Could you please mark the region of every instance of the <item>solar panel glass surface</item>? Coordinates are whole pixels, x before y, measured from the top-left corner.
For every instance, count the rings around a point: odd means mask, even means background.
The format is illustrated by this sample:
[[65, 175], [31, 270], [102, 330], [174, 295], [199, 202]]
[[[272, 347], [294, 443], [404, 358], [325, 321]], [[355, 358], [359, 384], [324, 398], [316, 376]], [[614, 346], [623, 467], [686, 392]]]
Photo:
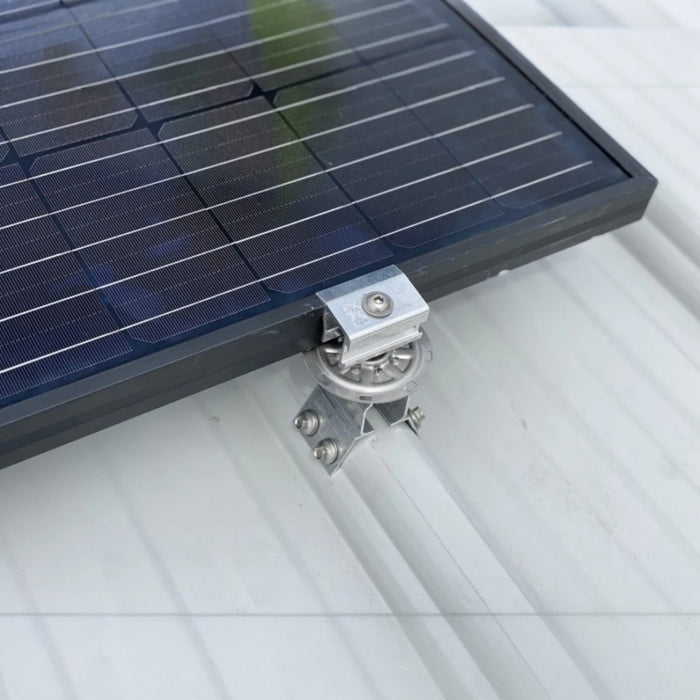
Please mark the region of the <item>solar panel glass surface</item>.
[[0, 405], [8, 404], [296, 300], [343, 279], [473, 237], [488, 239], [488, 231], [626, 180], [629, 176], [490, 44], [440, 0], [130, 0], [92, 0], [88, 2], [5, 3], [0, 10]]

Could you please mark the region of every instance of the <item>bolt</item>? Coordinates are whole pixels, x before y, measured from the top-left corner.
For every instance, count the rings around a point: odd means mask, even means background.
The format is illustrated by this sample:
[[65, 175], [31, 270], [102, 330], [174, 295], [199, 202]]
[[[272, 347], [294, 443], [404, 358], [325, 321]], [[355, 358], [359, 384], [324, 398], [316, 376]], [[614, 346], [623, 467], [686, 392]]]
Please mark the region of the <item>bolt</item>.
[[421, 427], [426, 417], [426, 415], [423, 410], [419, 407], [414, 407], [416, 408], [408, 409], [407, 416], [409, 424], [414, 431], [418, 431]]
[[394, 307], [393, 301], [389, 295], [379, 291], [375, 291], [368, 294], [363, 298], [362, 305], [364, 311], [369, 315], [376, 318], [381, 318], [389, 316], [392, 312]]
[[309, 437], [314, 435], [318, 431], [320, 424], [320, 420], [318, 414], [312, 410], [305, 410], [295, 418], [294, 423], [295, 428], [303, 435]]
[[340, 449], [338, 442], [333, 438], [322, 440], [313, 451], [314, 457], [324, 465], [329, 466], [336, 462], [339, 456]]

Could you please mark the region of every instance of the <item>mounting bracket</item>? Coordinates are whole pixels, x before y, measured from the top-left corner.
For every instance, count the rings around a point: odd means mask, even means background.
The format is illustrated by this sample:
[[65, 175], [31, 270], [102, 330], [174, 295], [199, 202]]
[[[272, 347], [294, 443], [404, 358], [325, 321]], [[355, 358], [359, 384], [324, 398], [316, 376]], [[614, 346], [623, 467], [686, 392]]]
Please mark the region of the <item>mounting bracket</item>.
[[357, 442], [375, 432], [366, 417], [373, 406], [390, 426], [406, 422], [416, 433], [425, 417], [420, 408], [409, 408], [409, 398], [424, 379], [433, 355], [430, 342], [422, 327], [429, 315], [429, 306], [405, 275], [394, 265], [317, 293], [324, 306], [322, 345], [304, 354], [306, 364], [318, 384], [294, 421], [295, 426], [330, 475], [338, 470]]

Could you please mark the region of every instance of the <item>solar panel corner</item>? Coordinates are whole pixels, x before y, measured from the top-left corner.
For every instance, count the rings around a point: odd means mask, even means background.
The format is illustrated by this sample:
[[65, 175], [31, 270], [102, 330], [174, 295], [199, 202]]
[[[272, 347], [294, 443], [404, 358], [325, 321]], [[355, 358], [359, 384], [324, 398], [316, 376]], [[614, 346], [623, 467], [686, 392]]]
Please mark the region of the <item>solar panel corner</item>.
[[[296, 294], [280, 305], [264, 304], [260, 312], [189, 338], [0, 408], [0, 467], [8, 465], [306, 349], [317, 343], [320, 337], [320, 305], [314, 294]], [[458, 0], [443, 0], [540, 91], [626, 174], [624, 178], [567, 201], [559, 201], [531, 215], [498, 223], [467, 237], [446, 236], [435, 241], [432, 249], [406, 255], [396, 261], [427, 299], [433, 299], [641, 218], [657, 183], [651, 175], [479, 16]], [[357, 270], [345, 269], [333, 281], [351, 276], [365, 265], [376, 267], [386, 264], [381, 255], [357, 261]], [[288, 288], [304, 291], [292, 277], [287, 284], [272, 290], [273, 297]], [[255, 262], [255, 256], [243, 246], [242, 253]], [[341, 197], [334, 206], [342, 209], [346, 206]], [[364, 246], [362, 237], [349, 243]], [[208, 107], [201, 115], [209, 114], [217, 107]], [[264, 280], [264, 270], [257, 273]], [[371, 201], [372, 195], [361, 195]]]
[[627, 150], [621, 145], [584, 110], [568, 96], [493, 26], [463, 0], [443, 0], [458, 16], [462, 18], [542, 92], [551, 102], [576, 123], [578, 127], [622, 168], [623, 168], [635, 183], [635, 190], [639, 187], [648, 194], [646, 202], [647, 205], [658, 183], [656, 177], [647, 169]]

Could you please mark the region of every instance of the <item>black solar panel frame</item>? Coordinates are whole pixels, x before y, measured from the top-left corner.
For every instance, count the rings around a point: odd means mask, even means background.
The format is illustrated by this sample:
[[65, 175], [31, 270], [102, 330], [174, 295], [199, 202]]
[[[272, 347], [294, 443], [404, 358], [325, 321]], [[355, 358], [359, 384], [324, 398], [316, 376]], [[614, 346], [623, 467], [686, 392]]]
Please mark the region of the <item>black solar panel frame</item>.
[[[316, 346], [320, 340], [322, 306], [314, 295], [156, 352], [0, 409], [0, 469], [210, 387]], [[426, 299], [430, 301], [574, 245], [640, 219], [656, 187], [656, 179], [482, 17], [460, 0], [441, 0], [506, 58], [630, 177], [626, 180], [512, 223], [495, 227], [485, 234], [418, 256], [399, 265]]]

